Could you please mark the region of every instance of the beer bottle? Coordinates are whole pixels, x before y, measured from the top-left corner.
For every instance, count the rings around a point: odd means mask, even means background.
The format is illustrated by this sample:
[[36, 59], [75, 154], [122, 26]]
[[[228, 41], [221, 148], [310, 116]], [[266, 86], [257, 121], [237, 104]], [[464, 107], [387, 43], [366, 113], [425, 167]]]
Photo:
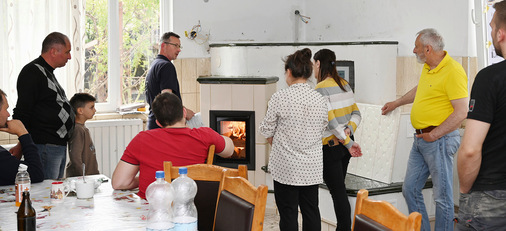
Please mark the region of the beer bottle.
[[18, 231], [35, 231], [36, 229], [36, 214], [35, 210], [32, 206], [30, 198], [30, 194], [29, 191], [24, 191], [22, 195], [23, 195], [23, 198], [20, 206], [17, 213], [17, 221]]

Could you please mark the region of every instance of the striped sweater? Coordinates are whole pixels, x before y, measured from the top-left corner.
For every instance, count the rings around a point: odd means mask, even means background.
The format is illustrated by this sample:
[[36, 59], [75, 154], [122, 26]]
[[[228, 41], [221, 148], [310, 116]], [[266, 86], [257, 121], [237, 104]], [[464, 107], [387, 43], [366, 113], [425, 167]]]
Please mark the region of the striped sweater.
[[335, 79], [329, 77], [317, 84], [316, 90], [324, 96], [328, 103], [328, 117], [329, 123], [327, 128], [323, 135], [323, 146], [329, 143], [327, 142], [335, 137], [341, 140], [345, 140], [344, 145], [350, 149], [354, 142], [350, 137], [346, 135], [344, 131], [346, 128], [350, 128], [351, 134], [352, 136], [357, 128], [361, 120], [361, 115], [354, 99], [354, 94], [347, 82], [343, 81], [344, 87], [347, 91], [343, 91], [334, 80]]

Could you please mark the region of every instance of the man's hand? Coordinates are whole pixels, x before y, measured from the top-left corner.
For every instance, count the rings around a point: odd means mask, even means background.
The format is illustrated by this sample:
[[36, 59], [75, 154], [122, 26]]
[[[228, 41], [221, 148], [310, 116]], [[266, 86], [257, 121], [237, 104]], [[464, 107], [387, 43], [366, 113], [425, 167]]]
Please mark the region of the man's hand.
[[432, 132], [430, 132], [428, 133], [417, 134], [416, 137], [418, 138], [422, 138], [427, 142], [433, 142], [438, 139], [436, 138], [438, 137], [434, 137], [432, 134]]
[[361, 151], [361, 149], [358, 143], [354, 142], [352, 146], [349, 150], [350, 153], [352, 157], [359, 157], [363, 155]]
[[266, 138], [267, 142], [271, 145], [272, 145], [273, 137], [268, 137], [270, 138]]
[[[11, 121], [7, 121], [6, 125], [8, 125], [4, 128], [0, 128], [0, 131], [7, 132], [7, 133], [16, 135], [19, 137], [23, 135], [28, 134], [28, 132], [23, 124], [20, 120], [9, 120]], [[18, 144], [10, 149], [9, 151], [12, 155], [18, 159], [21, 159], [22, 155], [22, 148], [19, 142], [18, 143]]]
[[382, 112], [382, 115], [385, 115], [390, 112], [397, 108], [398, 106], [396, 102], [397, 101], [392, 101], [387, 103], [381, 108]]
[[191, 119], [195, 114], [192, 110], [185, 107], [186, 109], [186, 116], [185, 118], [187, 121]]
[[19, 137], [23, 135], [28, 133], [28, 132], [23, 124], [20, 120], [9, 120], [11, 121], [7, 121], [6, 125], [8, 125], [4, 128], [0, 128], [0, 132], [1, 131], [16, 135]]
[[13, 156], [20, 160], [22, 156], [22, 147], [19, 142], [18, 142], [15, 146], [10, 149], [9, 151], [11, 154]]

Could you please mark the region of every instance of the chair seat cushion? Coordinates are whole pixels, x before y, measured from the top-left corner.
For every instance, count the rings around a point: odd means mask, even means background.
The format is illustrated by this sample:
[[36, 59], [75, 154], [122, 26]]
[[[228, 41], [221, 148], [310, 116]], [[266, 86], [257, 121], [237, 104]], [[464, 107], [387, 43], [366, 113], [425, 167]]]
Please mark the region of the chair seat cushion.
[[197, 209], [198, 215], [198, 231], [212, 231], [213, 226], [216, 207], [217, 197], [218, 199], [219, 183], [221, 182], [209, 181], [202, 181], [196, 180], [197, 188], [197, 193], [194, 201]]
[[224, 190], [221, 193], [218, 203], [215, 225], [215, 231], [228, 231], [232, 230], [237, 231], [250, 231], [252, 226], [254, 211], [255, 206], [252, 204], [236, 196], [229, 192]]
[[359, 214], [355, 216], [355, 218], [354, 231], [375, 231], [392, 230], [381, 224], [362, 214]]

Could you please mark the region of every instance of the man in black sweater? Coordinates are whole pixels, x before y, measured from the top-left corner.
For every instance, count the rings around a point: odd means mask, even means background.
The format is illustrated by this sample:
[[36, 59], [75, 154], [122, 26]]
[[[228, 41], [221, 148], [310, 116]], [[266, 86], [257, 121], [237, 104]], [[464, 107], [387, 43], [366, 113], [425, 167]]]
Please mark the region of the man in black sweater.
[[14, 185], [16, 176], [18, 170], [19, 164], [22, 163], [28, 166], [27, 172], [30, 174], [31, 182], [36, 183], [44, 180], [41, 161], [36, 147], [32, 140], [30, 135], [20, 120], [13, 120], [7, 121], [7, 119], [10, 115], [7, 109], [9, 106], [5, 93], [0, 88], [0, 93], [1, 97], [0, 102], [0, 131], [17, 135], [21, 144], [24, 157], [24, 161], [20, 161], [21, 156], [14, 156], [7, 150], [0, 146], [0, 186], [9, 185]]
[[[45, 179], [58, 179], [63, 177], [66, 161], [66, 152], [67, 142], [71, 136], [74, 123], [75, 114], [71, 107], [63, 89], [58, 82], [53, 72], [57, 68], [65, 66], [67, 62], [71, 57], [70, 53], [71, 47], [70, 41], [68, 37], [58, 32], [53, 32], [46, 37], [43, 42], [41, 56], [24, 66], [19, 75], [17, 82], [18, 101], [14, 110], [13, 118], [21, 120], [31, 135], [40, 155], [44, 173]], [[18, 144], [11, 152], [16, 153], [20, 153], [20, 147]]]

